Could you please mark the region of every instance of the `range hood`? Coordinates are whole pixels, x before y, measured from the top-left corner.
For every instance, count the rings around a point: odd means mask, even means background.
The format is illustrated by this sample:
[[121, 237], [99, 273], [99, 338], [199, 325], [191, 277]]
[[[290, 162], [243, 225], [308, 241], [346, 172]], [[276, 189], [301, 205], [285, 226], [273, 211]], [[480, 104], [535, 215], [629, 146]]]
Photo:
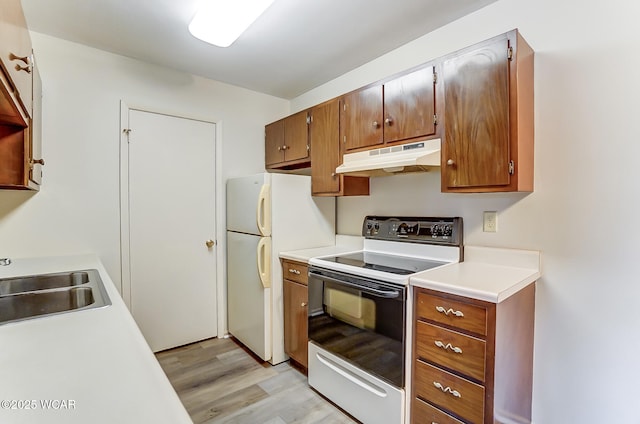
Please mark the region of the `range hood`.
[[375, 176], [390, 175], [396, 173], [428, 171], [431, 167], [440, 167], [441, 139], [433, 139], [423, 141], [347, 154], [343, 155], [343, 164], [336, 168], [336, 173], [358, 176]]

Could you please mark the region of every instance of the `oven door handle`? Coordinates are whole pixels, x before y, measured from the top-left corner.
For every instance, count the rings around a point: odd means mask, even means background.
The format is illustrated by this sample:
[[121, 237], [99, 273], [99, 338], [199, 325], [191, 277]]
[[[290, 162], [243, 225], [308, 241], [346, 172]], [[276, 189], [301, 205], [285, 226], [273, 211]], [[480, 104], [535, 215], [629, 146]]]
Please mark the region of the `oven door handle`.
[[362, 291], [378, 297], [384, 298], [388, 298], [392, 299], [400, 296], [400, 291], [394, 290], [381, 290], [359, 284], [337, 279], [323, 275], [315, 274], [317, 273], [310, 272], [310, 275], [318, 278], [324, 280], [358, 289]]

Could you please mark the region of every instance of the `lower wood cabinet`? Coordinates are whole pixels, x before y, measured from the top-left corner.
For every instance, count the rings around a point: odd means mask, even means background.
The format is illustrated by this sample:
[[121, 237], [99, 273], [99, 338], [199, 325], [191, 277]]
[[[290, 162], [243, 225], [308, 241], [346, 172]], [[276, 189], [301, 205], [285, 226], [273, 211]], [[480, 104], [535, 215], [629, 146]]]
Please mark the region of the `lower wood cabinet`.
[[284, 337], [285, 353], [294, 361], [306, 369], [308, 361], [308, 327], [307, 314], [308, 292], [307, 284], [308, 278], [308, 269], [306, 264], [298, 262], [283, 260], [283, 276], [284, 320]]
[[451, 423], [490, 424], [497, 422], [531, 422], [534, 312], [535, 306], [535, 284], [531, 284], [498, 304], [491, 303], [421, 288], [415, 290], [414, 336], [413, 347], [411, 420], [412, 424], [429, 423], [447, 424]]

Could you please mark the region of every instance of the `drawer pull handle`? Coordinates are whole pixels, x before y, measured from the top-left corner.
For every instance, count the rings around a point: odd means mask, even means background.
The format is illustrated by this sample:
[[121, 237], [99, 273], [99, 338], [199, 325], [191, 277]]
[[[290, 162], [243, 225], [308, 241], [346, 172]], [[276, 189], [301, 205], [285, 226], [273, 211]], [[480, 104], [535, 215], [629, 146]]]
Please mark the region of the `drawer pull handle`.
[[444, 314], [448, 316], [450, 314], [454, 315], [458, 317], [464, 317], [463, 311], [459, 311], [451, 309], [452, 308], [446, 309], [441, 306], [436, 306], [435, 309], [439, 312]]
[[293, 273], [294, 274], [299, 275], [302, 273], [298, 270], [294, 269], [289, 269], [289, 271], [288, 269], [289, 273]]
[[441, 341], [438, 340], [434, 342], [436, 346], [437, 346], [446, 350], [450, 350], [449, 349], [456, 353], [461, 354], [462, 354], [462, 349], [458, 347], [454, 346], [453, 346], [449, 343], [446, 344], [446, 345]]
[[441, 383], [437, 382], [434, 381], [433, 383], [435, 387], [441, 390], [441, 391], [445, 393], [449, 393], [454, 396], [454, 397], [461, 398], [461, 395], [457, 390], [453, 390], [449, 387], [444, 387]]

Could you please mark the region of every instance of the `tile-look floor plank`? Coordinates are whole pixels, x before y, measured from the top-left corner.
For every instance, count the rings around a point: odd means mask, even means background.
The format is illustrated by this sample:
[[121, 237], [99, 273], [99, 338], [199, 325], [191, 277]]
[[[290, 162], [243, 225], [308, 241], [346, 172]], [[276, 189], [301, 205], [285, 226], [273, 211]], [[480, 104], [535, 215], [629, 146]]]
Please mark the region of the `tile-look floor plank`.
[[316, 424], [334, 423], [339, 424], [350, 424], [357, 423], [308, 387], [306, 377], [287, 363], [279, 364], [275, 366], [260, 361], [246, 351], [232, 339], [215, 338], [157, 353], [156, 356], [195, 424], [289, 424], [293, 423]]

